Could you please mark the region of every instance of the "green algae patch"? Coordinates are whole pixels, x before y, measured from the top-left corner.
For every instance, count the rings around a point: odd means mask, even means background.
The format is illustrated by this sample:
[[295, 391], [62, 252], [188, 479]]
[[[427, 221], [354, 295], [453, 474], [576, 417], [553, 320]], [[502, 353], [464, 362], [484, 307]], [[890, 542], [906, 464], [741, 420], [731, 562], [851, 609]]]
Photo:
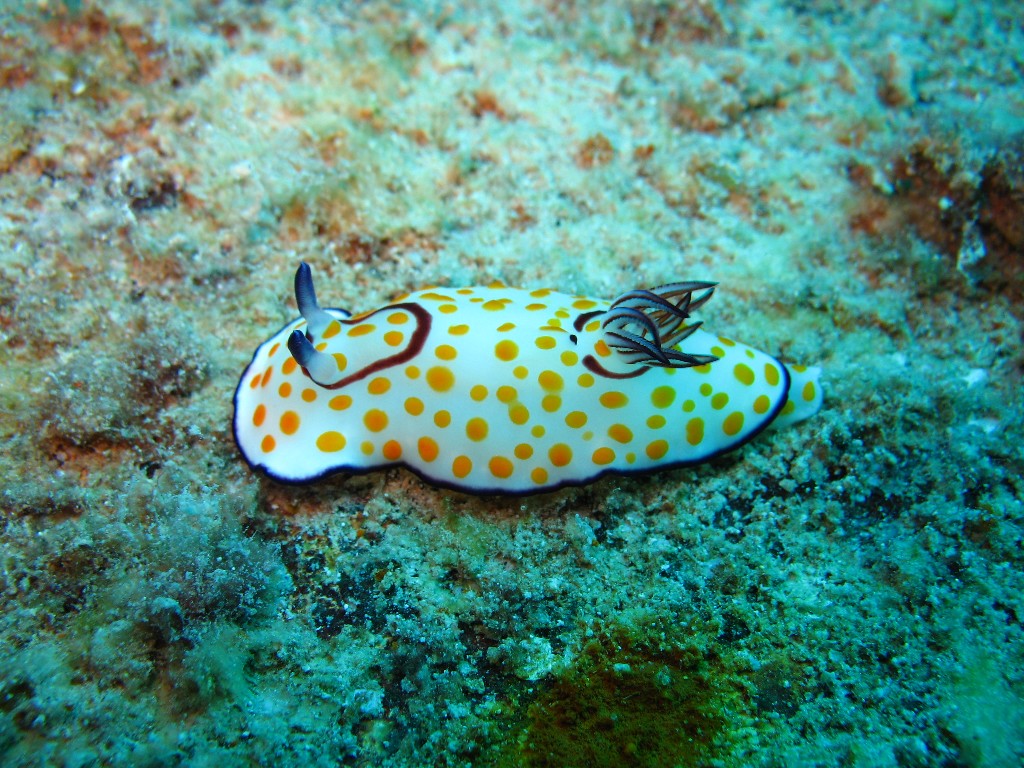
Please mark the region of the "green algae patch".
[[521, 765], [533, 768], [587, 766], [601, 767], [622, 766], [698, 766], [720, 761], [728, 755], [736, 713], [745, 707], [740, 680], [731, 679], [720, 656], [690, 645], [638, 640], [623, 636], [606, 636], [587, 644], [576, 661], [528, 706], [518, 742], [499, 759], [498, 765]]

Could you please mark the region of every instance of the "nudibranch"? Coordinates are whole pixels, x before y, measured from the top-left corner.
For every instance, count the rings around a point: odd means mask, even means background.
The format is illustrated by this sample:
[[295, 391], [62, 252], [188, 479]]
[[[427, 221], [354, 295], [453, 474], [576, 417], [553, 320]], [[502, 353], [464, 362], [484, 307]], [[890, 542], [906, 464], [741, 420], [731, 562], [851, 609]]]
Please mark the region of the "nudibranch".
[[359, 472], [402, 465], [433, 484], [475, 494], [527, 494], [584, 484], [611, 473], [636, 473], [700, 463], [745, 443], [768, 426], [795, 422], [814, 414], [823, 402], [818, 369], [784, 364], [765, 353], [725, 337], [713, 335], [686, 321], [711, 298], [715, 283], [683, 281], [648, 290], [630, 290], [611, 302], [545, 290], [519, 290], [496, 284], [483, 287], [427, 289], [405, 295], [380, 308], [357, 315], [319, 306], [309, 266], [302, 262], [294, 279], [300, 315], [258, 348], [235, 393], [234, 435], [246, 462], [280, 482], [304, 483], [337, 471]]

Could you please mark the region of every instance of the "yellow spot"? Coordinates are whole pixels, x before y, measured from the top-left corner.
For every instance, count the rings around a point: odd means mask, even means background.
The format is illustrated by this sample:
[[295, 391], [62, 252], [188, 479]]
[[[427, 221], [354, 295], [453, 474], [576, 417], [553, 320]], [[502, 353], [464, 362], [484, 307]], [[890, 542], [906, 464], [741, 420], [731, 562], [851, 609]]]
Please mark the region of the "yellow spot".
[[351, 406], [352, 402], [352, 398], [347, 395], [338, 395], [329, 400], [329, 407], [334, 410], [344, 410]]
[[321, 451], [329, 453], [342, 450], [346, 444], [346, 439], [342, 434], [336, 431], [328, 431], [321, 434], [316, 441], [316, 445]]
[[579, 358], [575, 352], [569, 351], [563, 351], [560, 356], [561, 361], [566, 367], [571, 367], [577, 364]]
[[488, 424], [483, 418], [475, 417], [468, 420], [466, 427], [466, 434], [470, 439], [478, 442], [483, 440], [487, 437], [489, 430]]
[[525, 309], [529, 311], [538, 311], [546, 309], [547, 305], [540, 303], [531, 303], [526, 305]]
[[655, 440], [648, 444], [645, 450], [646, 453], [649, 458], [656, 461], [659, 460], [665, 456], [668, 450], [668, 443], [664, 440]]
[[484, 310], [491, 311], [497, 311], [505, 309], [505, 300], [489, 300], [484, 302], [481, 306]]
[[626, 455], [626, 460], [628, 464], [633, 464], [636, 460], [636, 454], [632, 452], [628, 452]]
[[388, 315], [387, 320], [390, 324], [397, 325], [405, 324], [409, 319], [409, 315], [403, 312], [394, 312]]
[[713, 388], [711, 384], [705, 382], [701, 384], [699, 390], [700, 394], [706, 397], [711, 395], [713, 391]]
[[273, 367], [268, 367], [263, 376], [261, 380], [261, 386], [265, 387], [269, 382], [271, 378], [273, 371]]
[[457, 354], [457, 350], [453, 347], [449, 345], [440, 345], [435, 349], [435, 354], [439, 359], [446, 360], [452, 360], [456, 358]]
[[302, 400], [306, 402], [314, 402], [317, 398], [317, 393], [315, 390], [308, 388], [302, 390], [301, 396]]
[[696, 405], [694, 401], [690, 399], [688, 399], [683, 402], [682, 410], [687, 413], [692, 412], [695, 410]]
[[426, 379], [430, 387], [437, 392], [447, 392], [454, 384], [454, 376], [448, 368], [441, 366], [436, 366], [427, 370], [426, 375]]
[[792, 400], [788, 400], [783, 407], [782, 412], [783, 415], [788, 415], [795, 411], [795, 404]]
[[474, 292], [472, 288], [463, 288], [455, 290], [458, 295], [470, 295]]
[[556, 317], [566, 319], [570, 317], [570, 313], [563, 309], [560, 309], [555, 312]]
[[531, 428], [531, 435], [537, 439], [542, 438], [546, 433], [546, 428], [542, 425], [536, 425]]
[[328, 346], [326, 341], [322, 341], [318, 343], [313, 347], [318, 351], [323, 352]]
[[595, 351], [599, 356], [606, 357], [612, 354], [607, 344], [602, 340], [598, 340], [594, 347]]
[[441, 428], [447, 427], [451, 422], [451, 415], [449, 411], [445, 410], [440, 410], [435, 413], [433, 418], [435, 425]]
[[419, 298], [423, 299], [439, 301], [454, 301], [454, 299], [447, 295], [435, 292], [425, 292], [420, 294]]
[[400, 345], [404, 338], [404, 334], [398, 331], [392, 330], [385, 333], [383, 337], [385, 343], [392, 347], [396, 347]]
[[498, 359], [507, 362], [515, 359], [518, 355], [518, 345], [513, 341], [508, 339], [504, 339], [495, 344], [495, 354]]
[[772, 363], [765, 363], [765, 377], [768, 384], [772, 386], [778, 385], [780, 378], [780, 373], [778, 368]]
[[376, 330], [376, 326], [371, 323], [359, 323], [350, 329], [346, 334], [350, 337], [358, 337], [367, 335], [374, 332]]
[[561, 396], [551, 394], [553, 395], [545, 395], [542, 400], [542, 409], [547, 412], [553, 413], [560, 409], [562, 402]]
[[470, 397], [475, 401], [479, 402], [485, 399], [488, 393], [487, 387], [478, 384], [473, 386], [470, 391]]
[[584, 426], [587, 422], [587, 415], [581, 411], [573, 411], [566, 415], [565, 420], [566, 425], [574, 429], [578, 429]]
[[561, 391], [564, 386], [563, 378], [557, 373], [550, 370], [543, 370], [538, 376], [538, 382], [542, 388], [548, 391], [555, 392]]
[[580, 299], [573, 302], [572, 305], [573, 308], [581, 310], [590, 309], [597, 305], [595, 301], [588, 299]]
[[554, 466], [561, 467], [568, 465], [572, 460], [573, 455], [570, 447], [563, 443], [557, 443], [549, 449], [548, 454], [549, 459]]
[[694, 417], [687, 422], [686, 429], [686, 439], [689, 444], [695, 446], [701, 443], [704, 438], [704, 422], [702, 418], [698, 417]]
[[737, 380], [741, 383], [748, 386], [753, 384], [755, 376], [753, 371], [749, 366], [744, 363], [738, 363], [734, 368], [734, 374]]
[[603, 466], [612, 463], [615, 459], [615, 454], [613, 450], [607, 447], [601, 447], [594, 451], [592, 455], [592, 460], [594, 464]]
[[414, 365], [406, 366], [405, 373], [407, 377], [414, 380], [419, 378], [421, 372], [419, 368]]
[[464, 455], [459, 455], [453, 460], [452, 467], [452, 471], [454, 476], [461, 479], [467, 476], [472, 469], [472, 462], [470, 458]]
[[360, 449], [362, 453], [368, 456], [372, 454], [374, 450], [374, 444], [370, 441], [363, 441], [360, 445]]
[[455, 313], [457, 310], [457, 306], [454, 304], [443, 304], [437, 308], [440, 313], [447, 314]]
[[537, 485], [543, 485], [547, 482], [548, 474], [545, 469], [538, 467], [531, 470], [531, 480]]
[[498, 332], [507, 332], [515, 328], [515, 324], [511, 322], [501, 324], [497, 329]]
[[347, 367], [347, 358], [341, 353], [332, 353], [332, 357], [334, 358], [336, 366], [339, 372], [344, 371]]
[[719, 336], [718, 339], [720, 343], [726, 346], [735, 346], [736, 343], [732, 340], [726, 337]]
[[723, 431], [728, 435], [733, 436], [739, 433], [743, 427], [744, 417], [742, 413], [737, 411], [732, 413], [727, 416], [723, 423]]
[[628, 398], [624, 393], [617, 391], [610, 391], [602, 394], [598, 399], [604, 407], [611, 409], [621, 408], [628, 404]]
[[541, 336], [536, 339], [535, 343], [538, 348], [545, 350], [551, 349], [556, 346], [556, 340], [550, 336]]
[[711, 347], [710, 351], [715, 357], [721, 358], [725, 356], [725, 351], [720, 347], [716, 345]]
[[370, 409], [364, 416], [363, 420], [366, 427], [373, 432], [379, 432], [386, 428], [389, 422], [388, 418], [386, 413], [378, 409]]
[[711, 369], [711, 364], [709, 363], [703, 365], [690, 367], [688, 370], [702, 374], [710, 373]]
[[530, 292], [529, 296], [536, 298], [540, 298], [548, 296], [553, 291], [550, 289], [537, 289]]
[[790, 366], [791, 370], [798, 373], [802, 373], [807, 370], [806, 366], [798, 364], [794, 364]]
[[323, 333], [322, 338], [327, 339], [334, 337], [341, 332], [341, 324], [336, 320], [332, 320]]
[[597, 331], [600, 326], [600, 321], [596, 320], [591, 320], [585, 327], [586, 332], [593, 332]]
[[294, 358], [290, 357], [286, 359], [282, 365], [282, 371], [285, 375], [289, 375], [295, 371], [298, 366], [297, 362]]
[[425, 461], [430, 462], [435, 460], [439, 453], [439, 448], [436, 442], [430, 437], [424, 436], [419, 439], [417, 444], [419, 456]]
[[507, 458], [500, 456], [495, 456], [490, 459], [488, 466], [491, 473], [497, 478], [506, 479], [512, 475], [514, 468], [512, 462]]
[[577, 383], [580, 387], [587, 388], [591, 387], [595, 382], [594, 376], [589, 373], [583, 373], [577, 378]]
[[630, 442], [633, 438], [633, 434], [629, 428], [622, 424], [613, 424], [608, 430], [608, 436], [620, 443], [624, 444]]
[[449, 327], [448, 332], [450, 335], [459, 336], [467, 334], [469, 330], [469, 325], [463, 324], [455, 325]]
[[533, 454], [534, 450], [531, 444], [521, 443], [516, 445], [514, 452], [515, 456], [521, 460], [528, 460]]
[[509, 418], [512, 422], [518, 425], [524, 425], [529, 419], [529, 412], [527, 408], [519, 403], [510, 407], [508, 412]]
[[281, 430], [284, 434], [291, 435], [298, 431], [300, 424], [300, 420], [298, 414], [293, 411], [289, 410], [283, 413], [280, 419], [279, 425]]
[[720, 410], [728, 404], [729, 400], [728, 393], [720, 392], [714, 395], [711, 399], [712, 408], [716, 410]]
[[396, 440], [388, 440], [382, 447], [382, 454], [388, 461], [396, 461], [401, 458], [402, 452], [402, 447]]
[[374, 395], [382, 395], [389, 391], [391, 383], [387, 378], [381, 377], [376, 377], [370, 381], [367, 387], [368, 393]]
[[279, 386], [278, 393], [281, 398], [286, 398], [290, 397], [292, 390], [292, 385], [288, 382], [284, 382]]
[[529, 371], [525, 366], [516, 366], [513, 370], [513, 376], [519, 379], [525, 379], [529, 375]]
[[404, 407], [407, 413], [414, 416], [420, 415], [424, 410], [424, 404], [419, 398], [413, 397], [408, 397], [404, 403]]
[[753, 405], [753, 410], [759, 414], [764, 414], [770, 409], [770, 400], [767, 395], [762, 394], [755, 399]]
[[652, 391], [651, 396], [651, 401], [654, 406], [658, 408], [667, 408], [674, 402], [676, 395], [675, 389], [669, 386], [659, 386]]
[[517, 391], [514, 387], [503, 385], [498, 388], [497, 393], [498, 400], [504, 403], [509, 403], [517, 398]]
[[265, 405], [261, 403], [255, 408], [253, 416], [253, 424], [257, 427], [261, 426], [266, 418], [267, 410]]
[[653, 429], [659, 429], [665, 426], [666, 420], [664, 416], [658, 415], [654, 415], [649, 417], [646, 421], [648, 428]]
[[261, 448], [264, 453], [268, 453], [274, 450], [276, 443], [275, 439], [270, 435], [266, 435], [263, 439], [261, 443]]
[[802, 389], [802, 396], [805, 401], [810, 402], [815, 399], [816, 393], [814, 382], [808, 380]]

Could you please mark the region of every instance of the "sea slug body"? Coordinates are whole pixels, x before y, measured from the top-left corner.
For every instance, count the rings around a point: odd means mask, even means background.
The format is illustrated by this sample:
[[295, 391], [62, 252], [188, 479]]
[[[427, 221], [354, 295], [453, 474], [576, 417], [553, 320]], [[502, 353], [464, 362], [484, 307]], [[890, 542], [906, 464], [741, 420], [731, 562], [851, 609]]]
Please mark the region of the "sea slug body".
[[258, 348], [235, 392], [234, 435], [247, 463], [282, 482], [305, 483], [337, 471], [358, 472], [403, 465], [433, 484], [477, 494], [527, 494], [588, 483], [608, 473], [636, 473], [700, 463], [743, 444], [770, 425], [793, 423], [814, 414], [823, 402], [818, 369], [784, 365], [774, 357], [685, 321], [713, 295], [714, 283], [676, 283], [649, 290], [630, 290], [612, 302], [546, 290], [516, 290], [497, 283], [486, 287], [420, 290], [361, 315], [319, 307], [309, 266], [300, 264], [294, 287], [300, 315]]

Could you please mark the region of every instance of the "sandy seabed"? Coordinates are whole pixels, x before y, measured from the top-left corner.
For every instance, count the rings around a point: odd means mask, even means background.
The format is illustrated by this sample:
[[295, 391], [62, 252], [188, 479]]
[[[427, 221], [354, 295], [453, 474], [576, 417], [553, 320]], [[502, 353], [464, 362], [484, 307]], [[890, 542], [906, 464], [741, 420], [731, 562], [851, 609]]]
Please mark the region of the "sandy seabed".
[[[729, 0], [461, 3], [143, 3], [6, 1], [0, 9], [0, 591], [0, 763], [6, 766], [1018, 766], [1024, 759], [1024, 404], [1024, 35], [1022, 3]], [[364, 312], [425, 284], [455, 288], [495, 281], [606, 298], [678, 280], [716, 280], [720, 288], [700, 314], [707, 327], [789, 360], [822, 366], [826, 405], [816, 416], [706, 464], [520, 498], [477, 497], [432, 487], [401, 468], [286, 487], [249, 470], [232, 440], [232, 393], [256, 346], [296, 314], [291, 278], [300, 259], [313, 264], [324, 303]]]

